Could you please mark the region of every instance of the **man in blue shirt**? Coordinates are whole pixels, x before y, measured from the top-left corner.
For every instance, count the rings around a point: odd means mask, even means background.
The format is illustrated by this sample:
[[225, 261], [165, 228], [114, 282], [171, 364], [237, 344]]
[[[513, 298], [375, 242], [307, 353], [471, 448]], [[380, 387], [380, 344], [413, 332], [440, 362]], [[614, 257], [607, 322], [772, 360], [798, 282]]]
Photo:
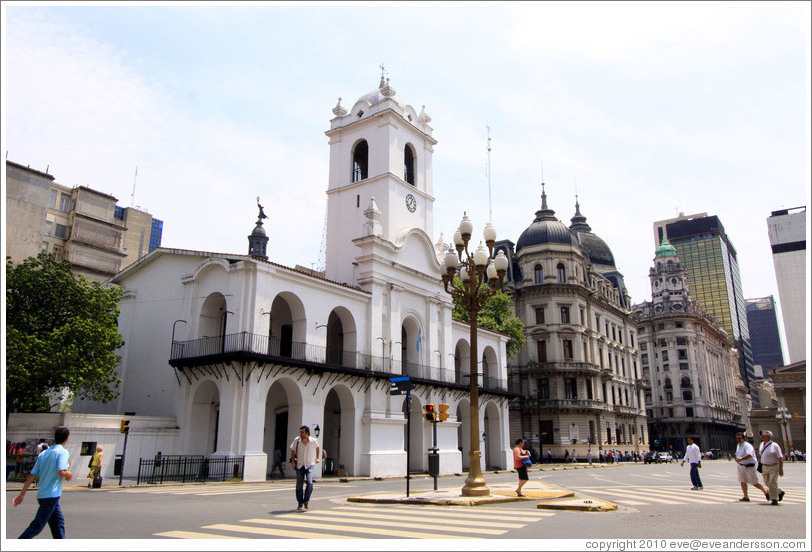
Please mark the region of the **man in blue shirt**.
[[35, 517], [26, 530], [20, 535], [19, 539], [29, 539], [35, 537], [44, 529], [45, 525], [49, 525], [53, 539], [65, 539], [64, 517], [61, 511], [59, 502], [62, 492], [62, 478], [69, 482], [73, 476], [70, 471], [69, 452], [63, 447], [69, 436], [69, 430], [65, 427], [58, 427], [55, 432], [55, 445], [42, 452], [37, 458], [36, 462], [21, 491], [12, 501], [15, 507], [22, 503], [27, 489], [34, 481], [35, 477], [39, 476], [39, 484], [37, 496], [39, 508]]

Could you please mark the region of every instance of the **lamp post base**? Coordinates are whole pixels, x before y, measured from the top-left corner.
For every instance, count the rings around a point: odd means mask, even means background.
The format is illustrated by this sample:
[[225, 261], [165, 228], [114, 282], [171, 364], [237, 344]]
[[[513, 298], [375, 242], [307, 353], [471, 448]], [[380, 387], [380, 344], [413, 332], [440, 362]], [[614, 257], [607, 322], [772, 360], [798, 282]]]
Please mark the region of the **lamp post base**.
[[481, 472], [480, 461], [481, 455], [481, 451], [471, 451], [469, 454], [470, 460], [469, 475], [461, 491], [461, 496], [490, 496], [490, 491], [486, 484]]

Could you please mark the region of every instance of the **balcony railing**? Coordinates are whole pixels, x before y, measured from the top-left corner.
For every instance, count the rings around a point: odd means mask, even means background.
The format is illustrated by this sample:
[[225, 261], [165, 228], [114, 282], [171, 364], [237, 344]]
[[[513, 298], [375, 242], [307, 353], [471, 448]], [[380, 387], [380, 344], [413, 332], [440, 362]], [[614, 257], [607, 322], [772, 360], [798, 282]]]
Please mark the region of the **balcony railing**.
[[600, 370], [599, 366], [589, 363], [581, 362], [559, 361], [555, 362], [532, 363], [522, 366], [515, 366], [509, 367], [510, 374], [530, 374], [556, 372], [563, 373], [586, 373], [595, 375], [600, 374]]
[[606, 410], [612, 408], [602, 401], [591, 399], [542, 399], [530, 397], [524, 397], [519, 402], [522, 408], [533, 407], [540, 409], [560, 409], [569, 408]]
[[[276, 337], [241, 332], [234, 334], [173, 342], [170, 355], [170, 363], [176, 366], [190, 366], [227, 355], [250, 355], [258, 360], [295, 361], [316, 364], [335, 369], [403, 375], [407, 375], [413, 378], [448, 383], [469, 385], [468, 375], [451, 369], [359, 353], [354, 351], [344, 351], [301, 342], [286, 341]], [[488, 390], [507, 391], [507, 380], [493, 377], [482, 377], [481, 387]]]
[[614, 411], [619, 413], [626, 414], [631, 414], [635, 415], [638, 414], [638, 408], [621, 405], [614, 405]]

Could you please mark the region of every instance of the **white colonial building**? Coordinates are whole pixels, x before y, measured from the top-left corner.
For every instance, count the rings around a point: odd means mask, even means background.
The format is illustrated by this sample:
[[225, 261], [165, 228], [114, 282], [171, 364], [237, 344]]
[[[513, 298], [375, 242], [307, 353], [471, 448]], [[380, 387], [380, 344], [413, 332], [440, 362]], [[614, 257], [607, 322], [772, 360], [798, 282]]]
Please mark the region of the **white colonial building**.
[[[271, 467], [274, 449], [285, 451], [303, 424], [319, 430], [319, 439], [330, 463], [351, 475], [388, 476], [405, 475], [407, 468], [406, 442], [411, 441], [410, 471], [427, 470], [427, 448], [432, 445], [432, 427], [421, 417], [425, 403], [447, 403], [452, 417], [437, 428], [441, 473], [459, 473], [468, 466], [469, 436], [468, 367], [471, 353], [481, 360], [480, 425], [485, 436], [480, 444], [485, 465], [506, 469], [509, 459], [506, 335], [480, 330], [477, 351], [470, 351], [467, 325], [451, 320], [452, 304], [440, 281], [442, 268], [433, 241], [432, 129], [424, 109], [417, 113], [382, 79], [379, 87], [346, 110], [338, 101], [328, 133], [330, 148], [326, 266], [324, 273], [267, 261], [262, 209], [249, 241], [248, 255], [158, 248], [109, 280], [124, 289], [119, 325], [125, 344], [121, 351], [121, 396], [111, 405], [77, 404], [74, 411], [176, 417], [180, 432], [177, 450], [162, 453], [245, 456], [245, 480], [264, 480]], [[411, 434], [407, 435], [406, 396], [390, 395], [390, 377], [408, 375], [416, 385], [411, 400]]]

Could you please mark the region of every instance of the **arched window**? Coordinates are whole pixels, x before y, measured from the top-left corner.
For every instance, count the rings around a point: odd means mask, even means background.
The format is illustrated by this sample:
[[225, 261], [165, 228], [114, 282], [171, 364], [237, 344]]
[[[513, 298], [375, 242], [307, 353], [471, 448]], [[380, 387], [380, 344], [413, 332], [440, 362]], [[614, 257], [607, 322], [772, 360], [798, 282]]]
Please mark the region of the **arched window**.
[[408, 183], [414, 185], [415, 183], [415, 156], [411, 145], [407, 144], [404, 149], [404, 180]]
[[566, 274], [565, 267], [563, 263], [559, 263], [557, 266], [557, 274], [558, 282], [561, 283], [565, 283], [566, 281]]
[[542, 284], [543, 282], [543, 269], [541, 265], [536, 265], [534, 269], [534, 283], [537, 284]]
[[355, 147], [353, 154], [353, 165], [352, 182], [356, 182], [368, 178], [368, 145], [365, 140], [361, 140]]
[[666, 378], [665, 380], [664, 387], [666, 389], [672, 389], [672, 384], [670, 378]]
[[692, 386], [690, 379], [686, 376], [681, 379], [681, 387], [690, 389]]

